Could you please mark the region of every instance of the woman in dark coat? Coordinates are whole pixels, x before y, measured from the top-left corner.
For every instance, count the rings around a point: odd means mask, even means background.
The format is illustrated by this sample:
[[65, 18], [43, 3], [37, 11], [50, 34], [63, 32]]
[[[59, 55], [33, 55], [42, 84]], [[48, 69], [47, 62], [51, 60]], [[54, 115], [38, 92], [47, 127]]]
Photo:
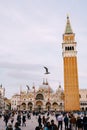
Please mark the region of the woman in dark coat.
[[40, 128], [42, 126], [41, 123], [41, 116], [39, 114], [38, 121]]
[[76, 124], [76, 128], [77, 126], [78, 130], [83, 130], [83, 118], [82, 120], [80, 116], [78, 116], [77, 119]]

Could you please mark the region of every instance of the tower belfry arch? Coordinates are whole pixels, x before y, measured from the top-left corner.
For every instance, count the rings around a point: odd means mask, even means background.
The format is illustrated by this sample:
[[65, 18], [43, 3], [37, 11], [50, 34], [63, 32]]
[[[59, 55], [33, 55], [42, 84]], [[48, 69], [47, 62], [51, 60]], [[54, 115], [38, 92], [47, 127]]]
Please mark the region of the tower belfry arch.
[[69, 18], [69, 16], [67, 16], [67, 21], [65, 31], [63, 35], [62, 51], [63, 60], [64, 70], [64, 103], [65, 111], [81, 110], [80, 109], [79, 95], [79, 91], [78, 76], [77, 60], [77, 54], [76, 45], [77, 43], [75, 41], [75, 35], [72, 30]]

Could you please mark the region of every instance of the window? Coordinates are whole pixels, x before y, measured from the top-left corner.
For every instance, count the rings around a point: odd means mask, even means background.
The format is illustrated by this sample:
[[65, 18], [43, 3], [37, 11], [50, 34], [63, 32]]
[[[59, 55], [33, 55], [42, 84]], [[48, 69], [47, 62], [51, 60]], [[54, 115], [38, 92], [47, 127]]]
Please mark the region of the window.
[[66, 48], [65, 46], [65, 50], [68, 50], [67, 46]]
[[36, 100], [40, 100], [38, 99], [43, 100], [44, 100], [44, 98], [42, 94], [38, 94], [36, 97]]
[[74, 50], [74, 47], [72, 47], [72, 50]]

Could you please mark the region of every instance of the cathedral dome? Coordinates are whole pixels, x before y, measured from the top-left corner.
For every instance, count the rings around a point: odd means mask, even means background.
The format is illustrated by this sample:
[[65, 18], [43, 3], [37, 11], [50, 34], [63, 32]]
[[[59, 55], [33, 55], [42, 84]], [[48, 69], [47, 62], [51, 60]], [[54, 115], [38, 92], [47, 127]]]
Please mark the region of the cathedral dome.
[[53, 92], [52, 88], [50, 87], [48, 82], [46, 78], [46, 83], [43, 78], [43, 82], [42, 85], [39, 86], [39, 91], [44, 92], [46, 92], [47, 94], [48, 91]]

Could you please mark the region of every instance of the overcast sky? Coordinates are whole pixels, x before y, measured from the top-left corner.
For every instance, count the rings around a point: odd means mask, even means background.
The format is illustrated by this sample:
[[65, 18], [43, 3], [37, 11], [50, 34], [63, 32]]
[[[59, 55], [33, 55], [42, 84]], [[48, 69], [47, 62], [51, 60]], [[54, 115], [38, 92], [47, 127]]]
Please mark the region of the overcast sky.
[[[67, 13], [69, 15], [72, 29], [75, 34], [75, 38], [77, 43], [77, 52], [78, 50], [77, 57], [78, 66], [79, 82], [79, 88], [87, 88], [87, 33], [87, 14], [86, 16], [87, 8], [87, 1], [77, 0], [0, 0], [0, 83], [4, 87], [6, 91], [6, 95], [9, 99], [14, 93], [19, 93], [20, 89], [20, 87], [24, 90], [26, 90], [26, 84], [30, 85], [31, 90], [34, 82], [36, 89], [42, 84], [43, 78], [48, 78], [49, 84], [55, 91], [58, 87], [60, 83], [63, 89], [63, 69], [62, 46], [62, 41], [63, 43], [62, 36], [63, 34], [65, 29]], [[44, 70], [43, 66], [47, 66], [49, 68], [50, 74], [46, 77], [44, 73], [45, 73], [45, 68]]]

